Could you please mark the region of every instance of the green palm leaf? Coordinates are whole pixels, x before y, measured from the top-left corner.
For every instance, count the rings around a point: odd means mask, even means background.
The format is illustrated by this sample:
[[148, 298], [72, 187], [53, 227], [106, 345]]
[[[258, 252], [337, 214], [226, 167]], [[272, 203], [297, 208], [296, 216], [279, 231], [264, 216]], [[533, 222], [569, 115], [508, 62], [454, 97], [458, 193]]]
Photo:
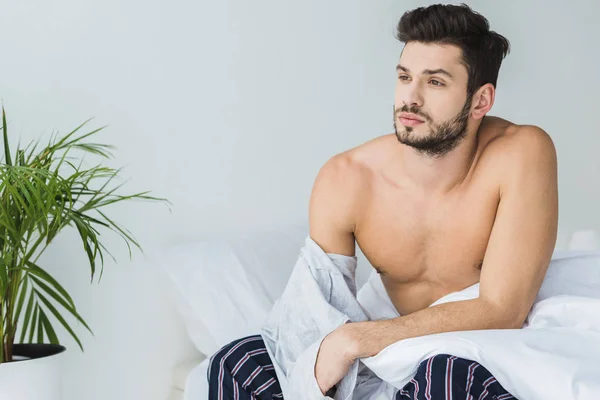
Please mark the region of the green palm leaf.
[[100, 163], [88, 168], [83, 167], [84, 156], [97, 157], [104, 160], [112, 157], [114, 146], [91, 141], [92, 137], [102, 131], [104, 127], [81, 133], [89, 119], [64, 136], [53, 134], [45, 146], [37, 140], [22, 148], [19, 143], [12, 159], [5, 110], [2, 106], [2, 137], [4, 141], [4, 163], [0, 163], [0, 363], [10, 360], [10, 349], [16, 337], [22, 342], [40, 342], [60, 343], [52, 322], [59, 322], [83, 350], [82, 343], [64, 316], [70, 315], [93, 335], [92, 331], [79, 313], [72, 298], [60, 283], [38, 264], [38, 259], [63, 229], [75, 228], [87, 259], [92, 280], [100, 267], [99, 280], [102, 276], [105, 254], [117, 261], [101, 241], [101, 232], [108, 230], [120, 236], [126, 244], [131, 259], [133, 247], [143, 250], [131, 232], [109, 217], [108, 209], [114, 204], [134, 200], [169, 202], [165, 199], [151, 196], [148, 191], [124, 195], [119, 193], [125, 184], [114, 184], [122, 171], [105, 166]]

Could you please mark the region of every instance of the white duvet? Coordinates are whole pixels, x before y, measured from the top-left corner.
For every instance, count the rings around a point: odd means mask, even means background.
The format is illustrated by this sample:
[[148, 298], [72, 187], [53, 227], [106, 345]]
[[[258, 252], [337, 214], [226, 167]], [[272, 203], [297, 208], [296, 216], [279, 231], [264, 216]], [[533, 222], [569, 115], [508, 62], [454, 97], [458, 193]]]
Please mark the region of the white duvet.
[[[397, 389], [407, 384], [415, 373], [420, 362], [436, 354], [449, 354], [476, 361], [486, 367], [507, 390], [520, 400], [538, 400], [561, 399], [600, 400], [600, 253], [555, 253], [542, 287], [523, 329], [506, 330], [465, 331], [432, 335], [400, 341], [387, 347], [375, 356], [361, 360], [383, 381]], [[376, 315], [383, 302], [390, 306], [389, 298], [381, 295], [381, 283], [373, 275], [365, 288], [361, 289], [359, 299], [371, 313]], [[475, 285], [463, 291], [446, 296], [434, 304], [477, 297], [479, 286]]]

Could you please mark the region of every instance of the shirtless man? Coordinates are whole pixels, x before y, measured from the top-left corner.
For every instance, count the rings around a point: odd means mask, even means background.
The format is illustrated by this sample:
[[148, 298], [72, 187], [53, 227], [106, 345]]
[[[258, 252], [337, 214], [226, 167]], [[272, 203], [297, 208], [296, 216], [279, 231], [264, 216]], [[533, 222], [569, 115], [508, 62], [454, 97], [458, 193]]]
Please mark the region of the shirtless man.
[[[489, 29], [487, 20], [466, 6], [433, 6], [406, 13], [398, 24], [398, 39], [405, 44], [398, 63], [393, 115], [395, 131], [332, 157], [321, 169], [315, 181], [309, 206], [310, 236], [325, 252], [353, 256], [356, 243], [379, 274], [390, 298], [401, 316], [393, 319], [345, 324], [328, 335], [320, 345], [314, 374], [324, 394], [345, 375], [355, 359], [373, 356], [390, 344], [408, 338], [449, 331], [511, 328], [521, 328], [544, 278], [556, 241], [558, 213], [557, 170], [556, 152], [550, 136], [539, 127], [515, 124], [500, 118], [487, 116], [494, 103], [497, 78], [501, 62], [508, 52], [509, 44], [505, 38]], [[429, 307], [444, 295], [467, 288], [480, 281], [480, 298]]]

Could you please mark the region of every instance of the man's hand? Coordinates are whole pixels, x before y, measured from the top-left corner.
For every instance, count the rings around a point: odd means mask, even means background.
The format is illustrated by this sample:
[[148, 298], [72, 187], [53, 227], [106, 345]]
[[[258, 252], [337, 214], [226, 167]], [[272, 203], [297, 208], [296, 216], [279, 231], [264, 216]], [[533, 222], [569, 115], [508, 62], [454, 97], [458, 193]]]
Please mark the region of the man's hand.
[[342, 379], [346, 374], [356, 359], [356, 341], [346, 328], [347, 324], [339, 327], [324, 338], [319, 349], [315, 366], [315, 375], [320, 391], [324, 394]]

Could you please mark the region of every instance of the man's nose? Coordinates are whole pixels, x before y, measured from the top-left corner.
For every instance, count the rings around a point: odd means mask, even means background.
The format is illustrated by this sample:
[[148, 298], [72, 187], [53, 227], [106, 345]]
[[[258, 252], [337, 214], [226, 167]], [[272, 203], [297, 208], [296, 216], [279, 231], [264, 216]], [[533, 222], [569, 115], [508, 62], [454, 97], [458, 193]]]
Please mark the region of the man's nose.
[[423, 98], [418, 82], [412, 82], [404, 86], [403, 94], [402, 99], [403, 104], [409, 107], [423, 107]]

